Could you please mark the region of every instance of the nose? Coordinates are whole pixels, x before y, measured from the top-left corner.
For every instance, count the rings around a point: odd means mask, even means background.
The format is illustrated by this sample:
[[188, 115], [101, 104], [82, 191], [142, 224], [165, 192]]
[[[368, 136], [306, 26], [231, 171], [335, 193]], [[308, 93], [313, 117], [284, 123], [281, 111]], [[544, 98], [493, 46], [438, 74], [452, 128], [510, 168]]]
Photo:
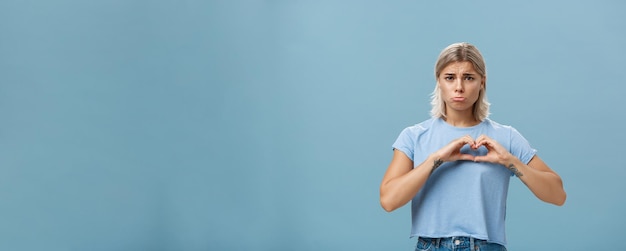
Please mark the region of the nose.
[[455, 92], [462, 93], [464, 92], [464, 89], [462, 81], [459, 77], [458, 79], [456, 79], [454, 87]]

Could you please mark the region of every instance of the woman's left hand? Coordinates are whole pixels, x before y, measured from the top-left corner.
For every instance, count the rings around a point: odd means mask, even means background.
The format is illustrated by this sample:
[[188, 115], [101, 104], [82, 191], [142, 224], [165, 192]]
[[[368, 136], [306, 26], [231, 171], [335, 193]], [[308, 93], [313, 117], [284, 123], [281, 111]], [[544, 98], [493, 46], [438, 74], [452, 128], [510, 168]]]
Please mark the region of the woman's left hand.
[[511, 158], [512, 154], [508, 152], [505, 148], [496, 141], [489, 137], [485, 135], [480, 135], [475, 141], [473, 145], [471, 145], [472, 149], [477, 149], [481, 146], [485, 146], [488, 151], [486, 155], [480, 156], [476, 156], [474, 159], [475, 162], [486, 162], [495, 163], [503, 165], [507, 165]]

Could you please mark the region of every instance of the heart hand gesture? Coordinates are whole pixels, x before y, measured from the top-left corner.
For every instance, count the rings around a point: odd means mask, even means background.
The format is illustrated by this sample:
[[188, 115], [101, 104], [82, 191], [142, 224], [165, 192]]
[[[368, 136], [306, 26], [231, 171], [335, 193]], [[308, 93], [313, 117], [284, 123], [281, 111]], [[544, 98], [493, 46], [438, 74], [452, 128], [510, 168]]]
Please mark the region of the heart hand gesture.
[[[435, 153], [441, 161], [447, 162], [451, 161], [464, 160], [479, 162], [487, 162], [505, 165], [505, 164], [512, 155], [496, 141], [485, 135], [482, 135], [475, 140], [471, 136], [467, 135], [465, 136], [454, 140], [439, 150]], [[475, 156], [468, 154], [461, 153], [460, 149], [465, 145], [469, 145], [472, 149], [477, 150], [480, 146], [485, 146], [488, 151], [486, 155], [482, 156]]]

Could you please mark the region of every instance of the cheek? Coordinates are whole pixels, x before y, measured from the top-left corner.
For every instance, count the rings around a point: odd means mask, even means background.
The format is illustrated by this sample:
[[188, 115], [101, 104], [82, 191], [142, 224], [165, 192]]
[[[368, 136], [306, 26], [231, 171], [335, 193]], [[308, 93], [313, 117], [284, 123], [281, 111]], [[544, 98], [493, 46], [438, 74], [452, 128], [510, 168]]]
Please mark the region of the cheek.
[[480, 95], [480, 94], [482, 90], [479, 90], [475, 92], [474, 97], [475, 101], [477, 101], [479, 99]]
[[450, 87], [450, 85], [442, 84], [443, 85], [439, 85], [440, 91], [441, 89], [441, 94], [446, 95], [451, 95], [449, 94], [454, 92], [454, 91], [453, 87]]

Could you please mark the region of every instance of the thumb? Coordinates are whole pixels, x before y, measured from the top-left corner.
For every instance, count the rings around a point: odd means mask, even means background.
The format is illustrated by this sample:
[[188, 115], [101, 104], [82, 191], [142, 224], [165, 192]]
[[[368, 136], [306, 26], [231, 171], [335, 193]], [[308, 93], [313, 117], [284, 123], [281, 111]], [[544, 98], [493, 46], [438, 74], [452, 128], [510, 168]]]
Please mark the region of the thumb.
[[470, 154], [463, 154], [459, 155], [459, 160], [463, 160], [476, 161], [475, 159], [476, 157]]
[[474, 162], [491, 162], [490, 159], [486, 156], [477, 156], [473, 158]]

